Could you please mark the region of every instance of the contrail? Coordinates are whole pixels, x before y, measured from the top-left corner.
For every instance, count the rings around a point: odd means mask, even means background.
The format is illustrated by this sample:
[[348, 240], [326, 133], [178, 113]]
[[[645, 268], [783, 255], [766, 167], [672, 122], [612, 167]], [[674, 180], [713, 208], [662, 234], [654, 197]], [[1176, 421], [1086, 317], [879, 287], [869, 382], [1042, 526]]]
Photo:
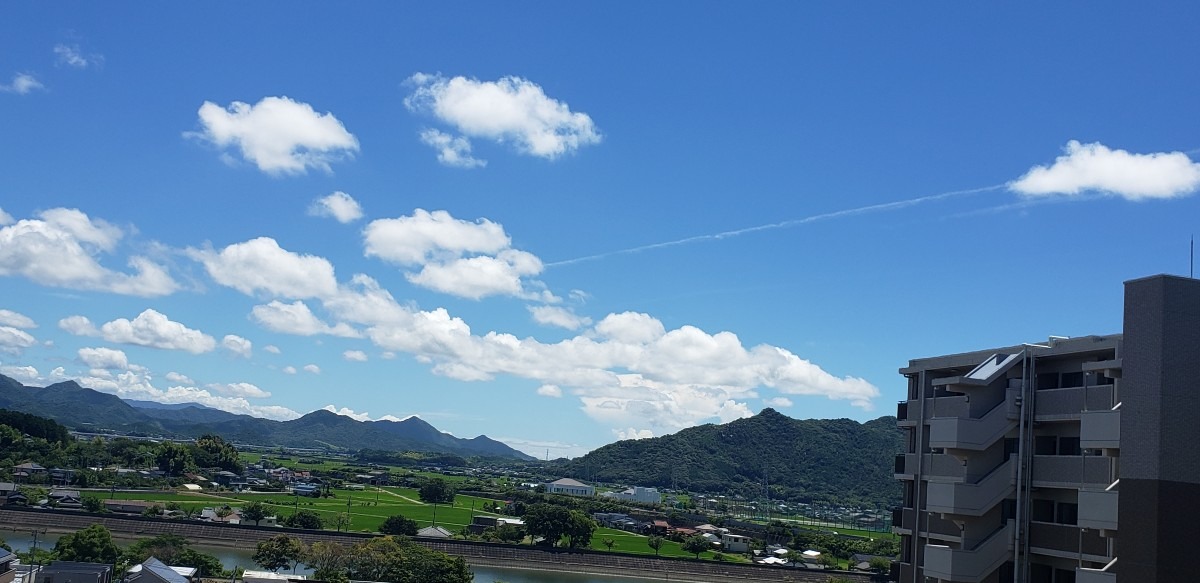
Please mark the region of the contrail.
[[1004, 183], [985, 187], [947, 192], [887, 203], [871, 205], [814, 215], [802, 218], [710, 234], [699, 235], [671, 241], [650, 244], [603, 253], [547, 263], [544, 267], [555, 267], [602, 259], [614, 256], [632, 254], [657, 249], [677, 246], [704, 241], [720, 240], [755, 232], [793, 227], [820, 221], [834, 219], [863, 214], [889, 211], [954, 197], [992, 191], [1007, 187], [1009, 183]]

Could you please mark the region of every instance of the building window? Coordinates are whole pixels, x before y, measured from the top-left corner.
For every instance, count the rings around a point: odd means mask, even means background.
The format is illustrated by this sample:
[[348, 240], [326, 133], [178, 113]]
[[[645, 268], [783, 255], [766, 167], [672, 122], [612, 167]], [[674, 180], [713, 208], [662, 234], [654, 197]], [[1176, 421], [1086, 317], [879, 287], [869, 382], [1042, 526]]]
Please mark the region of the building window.
[[1080, 447], [1080, 437], [1060, 437], [1058, 447], [1058, 455], [1078, 456], [1082, 454]]
[[1036, 436], [1035, 438], [1034, 451], [1035, 455], [1056, 455], [1057, 451], [1057, 436]]
[[1063, 388], [1067, 388], [1082, 387], [1084, 384], [1084, 375], [1082, 371], [1076, 372], [1063, 373], [1061, 376], [1061, 381], [1060, 386]]
[[1060, 387], [1059, 380], [1059, 373], [1039, 373], [1036, 377], [1036, 388], [1040, 390], [1045, 389], [1055, 389]]
[[1066, 525], [1077, 525], [1078, 504], [1072, 503], [1058, 503], [1055, 522]]
[[1050, 500], [1032, 500], [1031, 507], [1030, 520], [1040, 522], [1053, 522], [1055, 517], [1054, 501]]

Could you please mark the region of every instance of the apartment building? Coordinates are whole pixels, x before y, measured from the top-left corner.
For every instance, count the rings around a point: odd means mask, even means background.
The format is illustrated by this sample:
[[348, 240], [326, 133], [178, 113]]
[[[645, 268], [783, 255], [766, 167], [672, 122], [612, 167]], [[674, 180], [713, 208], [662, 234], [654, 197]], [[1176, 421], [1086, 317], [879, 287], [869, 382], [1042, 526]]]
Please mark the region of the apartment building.
[[899, 371], [908, 379], [908, 396], [897, 408], [898, 425], [906, 432], [906, 452], [896, 457], [895, 474], [903, 487], [904, 505], [893, 512], [893, 531], [901, 536], [901, 558], [892, 568], [892, 579], [902, 582], [1039, 583], [1151, 583], [1200, 579], [1187, 551], [1200, 537], [1200, 425], [1195, 421], [1200, 401], [1200, 289], [1199, 281], [1169, 276], [1156, 276], [1126, 282], [1123, 334], [1074, 338], [1051, 337], [1045, 341], [915, 360]]

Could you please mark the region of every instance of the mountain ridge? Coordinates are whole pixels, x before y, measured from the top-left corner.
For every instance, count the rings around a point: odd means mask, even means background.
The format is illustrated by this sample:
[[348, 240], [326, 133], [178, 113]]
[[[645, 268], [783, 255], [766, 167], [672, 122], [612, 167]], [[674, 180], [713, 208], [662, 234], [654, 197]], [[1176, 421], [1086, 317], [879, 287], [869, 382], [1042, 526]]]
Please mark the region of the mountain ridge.
[[76, 430], [89, 431], [104, 429], [130, 433], [184, 437], [197, 437], [206, 433], [219, 434], [228, 441], [262, 445], [307, 448], [323, 448], [327, 444], [347, 450], [374, 449], [456, 454], [466, 456], [494, 456], [530, 460], [536, 459], [484, 435], [469, 439], [454, 437], [415, 417], [399, 421], [360, 421], [321, 409], [288, 421], [278, 421], [231, 413], [193, 403], [162, 407], [146, 406], [144, 401], [134, 401], [138, 406], [113, 395], [84, 387], [72, 380], [39, 388], [27, 386], [0, 374], [0, 407], [53, 419]]

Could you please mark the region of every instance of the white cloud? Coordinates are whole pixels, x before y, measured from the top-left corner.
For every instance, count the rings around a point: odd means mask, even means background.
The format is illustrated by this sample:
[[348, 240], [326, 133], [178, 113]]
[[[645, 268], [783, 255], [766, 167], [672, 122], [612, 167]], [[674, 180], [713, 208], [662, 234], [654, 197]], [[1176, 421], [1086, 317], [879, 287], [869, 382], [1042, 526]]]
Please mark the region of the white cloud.
[[120, 229], [98, 219], [92, 219], [78, 210], [57, 208], [40, 213], [40, 219], [28, 219], [0, 228], [0, 275], [20, 275], [42, 285], [99, 291], [147, 297], [167, 295], [177, 290], [179, 286], [161, 266], [144, 257], [132, 256], [127, 263], [135, 272], [131, 274], [112, 271], [100, 265], [95, 257], [101, 253], [112, 253], [123, 234]]
[[171, 382], [183, 385], [194, 385], [196, 381], [185, 375], [173, 371], [168, 373], [164, 376], [166, 380]]
[[[583, 112], [572, 112], [566, 103], [548, 97], [540, 86], [528, 80], [513, 76], [504, 77], [494, 82], [466, 78], [461, 76], [451, 78], [417, 73], [409, 79], [416, 89], [404, 101], [410, 111], [428, 113], [462, 133], [461, 139], [476, 138], [514, 145], [518, 152], [552, 160], [586, 145], [598, 143], [601, 137], [591, 118]], [[446, 148], [440, 147], [439, 160], [446, 152]]]
[[398, 356], [394, 352], [390, 351], [385, 351], [380, 354], [380, 358], [387, 360], [393, 360]]
[[346, 224], [362, 218], [363, 212], [359, 203], [349, 195], [339, 190], [329, 195], [318, 199], [311, 204], [308, 210], [309, 216], [330, 217], [341, 223]]
[[111, 321], [102, 325], [99, 330], [101, 337], [110, 342], [136, 345], [171, 350], [181, 350], [197, 354], [212, 351], [216, 345], [214, 338], [197, 330], [191, 329], [178, 322], [172, 321], [165, 315], [152, 309], [146, 309], [132, 321], [122, 318]]
[[361, 362], [365, 362], [369, 359], [365, 352], [358, 350], [348, 350], [343, 353], [343, 358], [348, 361]]
[[271, 393], [263, 390], [254, 384], [243, 382], [225, 384], [215, 383], [207, 385], [207, 388], [222, 395], [233, 397], [252, 398], [265, 398], [271, 396]]
[[600, 337], [627, 344], [647, 344], [657, 340], [666, 334], [665, 328], [660, 321], [647, 314], [632, 312], [624, 312], [619, 314], [609, 314], [595, 326], [594, 330]]
[[37, 344], [36, 339], [25, 331], [9, 326], [0, 326], [0, 352], [6, 352], [12, 354], [20, 354], [23, 350], [31, 347]]
[[549, 384], [545, 384], [538, 387], [536, 393], [541, 396], [560, 398], [562, 397], [562, 389], [556, 385]]
[[570, 330], [575, 330], [591, 324], [591, 318], [577, 315], [569, 309], [557, 306], [540, 305], [542, 306], [527, 306], [535, 322], [543, 325], [560, 327]]
[[45, 89], [44, 85], [31, 75], [26, 73], [18, 73], [13, 76], [12, 81], [8, 84], [0, 83], [0, 92], [13, 93], [20, 95], [25, 95], [35, 90], [40, 90]]
[[420, 133], [421, 141], [438, 152], [438, 161], [447, 166], [463, 168], [473, 168], [486, 166], [487, 162], [473, 157], [471, 143], [465, 138], [460, 136], [456, 137], [436, 129], [426, 129]]
[[495, 437], [494, 439], [501, 442], [538, 459], [544, 459], [548, 457], [552, 459], [557, 459], [561, 457], [574, 458], [585, 454], [592, 449], [578, 444], [553, 441], [537, 440], [514, 437]]
[[791, 399], [784, 397], [773, 397], [775, 398], [764, 399], [764, 403], [771, 407], [784, 408], [792, 407], [794, 403]]
[[221, 344], [223, 348], [236, 355], [246, 358], [252, 357], [252, 342], [239, 336], [233, 335], [226, 335], [222, 340]]
[[52, 50], [57, 56], [56, 60], [58, 64], [80, 69], [84, 69], [90, 66], [99, 66], [103, 64], [104, 60], [103, 56], [98, 54], [90, 54], [85, 56], [81, 51], [78, 45], [57, 44]]
[[80, 336], [99, 336], [100, 332], [91, 322], [88, 318], [80, 315], [74, 315], [61, 319], [58, 323], [59, 328], [73, 335]]
[[412, 216], [371, 221], [364, 230], [365, 252], [367, 256], [377, 256], [387, 261], [403, 265], [417, 265], [439, 259], [456, 258], [468, 253], [496, 254], [508, 248], [511, 241], [501, 225], [485, 219], [474, 222], [456, 219], [446, 211], [429, 212], [422, 209], [415, 209]]
[[305, 303], [299, 300], [289, 304], [274, 300], [267, 304], [254, 306], [251, 312], [251, 319], [269, 330], [282, 333], [305, 336], [324, 334], [349, 338], [356, 338], [362, 335], [343, 321], [331, 326], [317, 318]]
[[126, 355], [123, 351], [104, 347], [98, 347], [94, 348], [83, 348], [78, 350], [78, 356], [83, 363], [90, 368], [95, 369], [103, 369], [126, 370], [130, 368], [130, 366]]
[[303, 367], [303, 370], [312, 374], [320, 374], [321, 370], [317, 365], [313, 364], [308, 364]]
[[29, 317], [17, 312], [5, 309], [0, 309], [0, 325], [23, 329], [32, 329], [37, 328], [37, 324]]
[[263, 348], [264, 351], [274, 354], [281, 354], [281, 350], [277, 346], [273, 345], [265, 345]]
[[306, 298], [332, 295], [338, 290], [333, 265], [323, 257], [294, 253], [283, 249], [273, 238], [261, 237], [241, 243], [231, 244], [220, 251], [189, 249], [189, 255], [203, 263], [209, 275], [217, 282], [251, 296], [257, 291], [273, 296], [291, 298]]
[[654, 432], [649, 429], [644, 429], [638, 430], [631, 427], [624, 430], [615, 429], [613, 432], [619, 440], [632, 440], [652, 438], [654, 437]]
[[360, 413], [354, 411], [348, 408], [338, 408], [331, 404], [322, 407], [322, 409], [336, 414], [354, 419], [361, 422], [367, 421], [371, 420], [368, 413], [364, 412]]
[[1200, 163], [1193, 162], [1184, 152], [1137, 154], [1122, 150], [1112, 150], [1100, 143], [1085, 144], [1072, 140], [1064, 148], [1064, 155], [1059, 156], [1051, 166], [1035, 166], [1023, 176], [1008, 185], [1012, 190], [1027, 196], [1076, 195], [1088, 191], [1098, 191], [1135, 201], [1150, 199], [1172, 198], [1191, 194], [1200, 188]]
[[311, 105], [284, 97], [265, 97], [254, 106], [237, 100], [225, 108], [207, 100], [199, 109], [198, 113], [203, 132], [186, 132], [185, 136], [202, 138], [220, 148], [237, 147], [244, 159], [255, 164], [259, 169], [270, 174], [301, 174], [312, 168], [330, 172], [330, 163], [351, 155], [359, 149], [358, 141], [332, 113], [318, 114]]
[[[91, 375], [78, 378], [77, 381], [83, 386], [125, 398], [147, 400], [169, 404], [196, 403], [235, 414], [248, 415], [278, 420], [290, 420], [300, 417], [299, 413], [286, 407], [271, 405], [252, 405], [245, 397], [233, 395], [230, 396], [215, 394], [210, 390], [187, 386], [172, 386], [166, 389], [160, 389], [154, 386], [148, 373], [144, 371], [125, 371], [115, 375]], [[245, 383], [236, 383], [232, 385], [210, 385], [232, 393], [245, 392], [254, 392], [253, 385], [236, 387]]]
[[6, 226], [15, 222], [15, 219], [1, 208], [0, 209], [0, 226]]
[[29, 366], [0, 366], [0, 374], [4, 375], [24, 384], [28, 385], [33, 383], [37, 383], [42, 380], [39, 372], [35, 367]]
[[281, 370], [286, 374], [293, 375], [297, 373], [297, 369], [295, 367], [291, 366], [286, 366]]
[[501, 225], [484, 219], [474, 222], [456, 219], [445, 211], [428, 212], [417, 208], [412, 216], [372, 221], [364, 231], [365, 254], [405, 266], [422, 265], [419, 271], [404, 274], [411, 283], [441, 292], [472, 299], [496, 295], [508, 295], [530, 299], [544, 298], [545, 294], [535, 290], [540, 284], [533, 282], [530, 286], [525, 278], [539, 274], [543, 269], [542, 261], [531, 253], [510, 248], [511, 240]]

